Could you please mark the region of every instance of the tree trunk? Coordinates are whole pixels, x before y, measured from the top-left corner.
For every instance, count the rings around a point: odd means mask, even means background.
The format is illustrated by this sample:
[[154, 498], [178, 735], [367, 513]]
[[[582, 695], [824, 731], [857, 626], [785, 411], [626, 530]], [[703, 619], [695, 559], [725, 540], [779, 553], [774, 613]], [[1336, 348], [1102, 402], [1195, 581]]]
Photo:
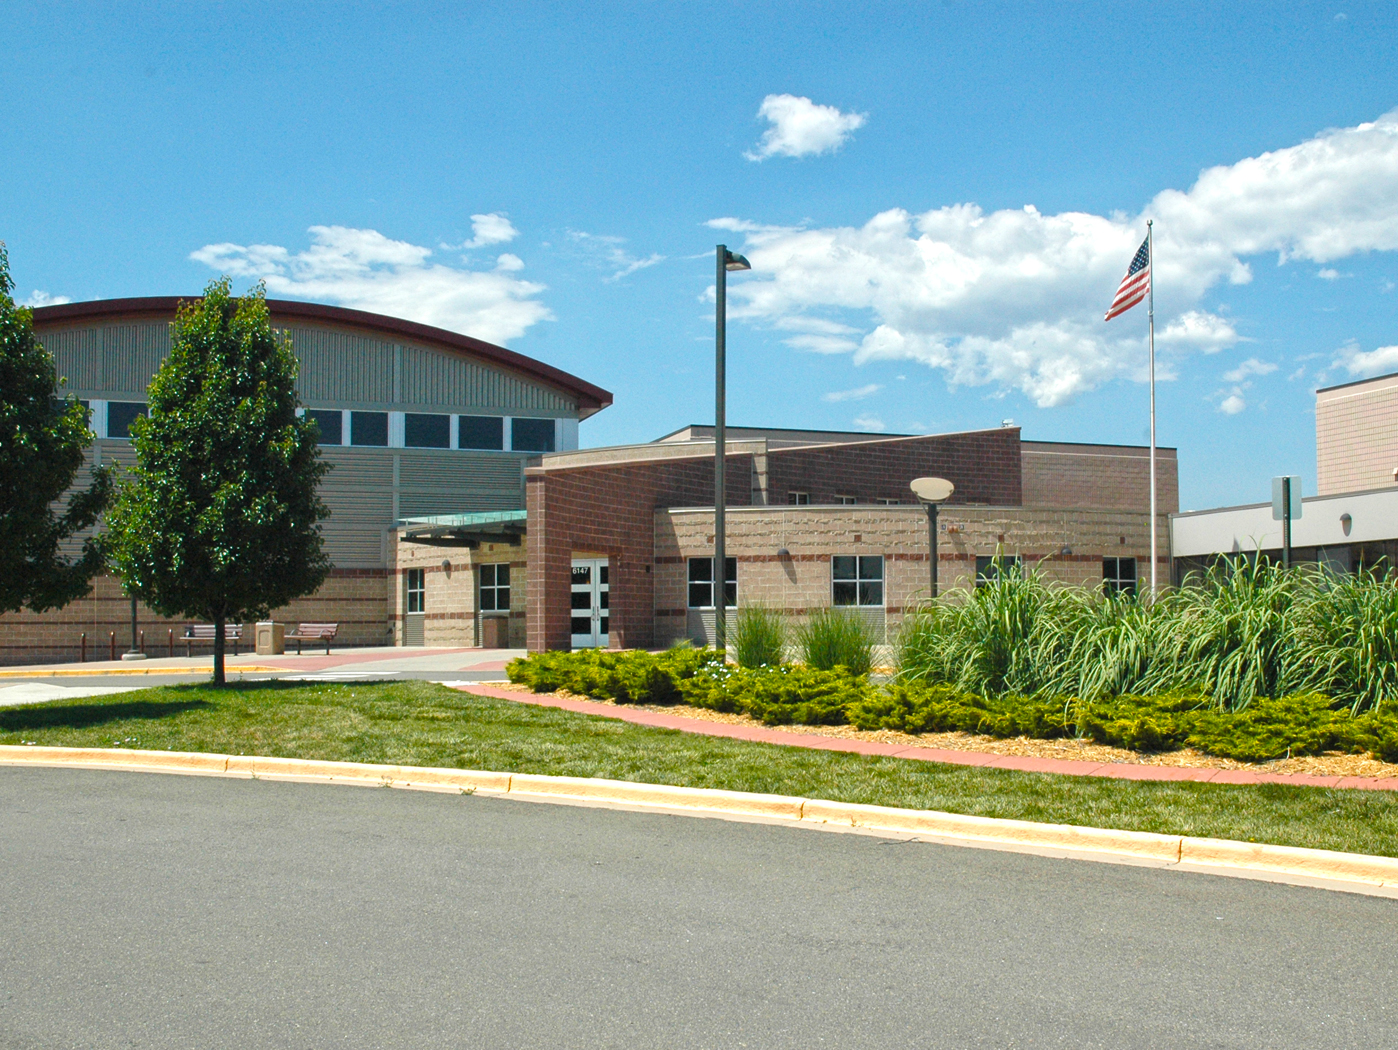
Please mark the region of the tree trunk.
[[226, 644], [225, 621], [221, 613], [215, 621], [213, 668], [213, 685], [219, 687], [225, 685], [225, 656]]

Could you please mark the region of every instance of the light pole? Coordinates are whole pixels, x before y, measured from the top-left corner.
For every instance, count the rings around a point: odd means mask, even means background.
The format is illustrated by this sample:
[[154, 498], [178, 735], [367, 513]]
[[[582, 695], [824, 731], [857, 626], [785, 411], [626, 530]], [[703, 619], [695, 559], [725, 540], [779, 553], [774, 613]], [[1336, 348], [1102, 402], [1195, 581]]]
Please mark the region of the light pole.
[[931, 477], [922, 477], [912, 481], [910, 487], [916, 496], [926, 509], [929, 532], [930, 594], [932, 599], [938, 598], [938, 570], [937, 523], [938, 505], [948, 499], [954, 492], [954, 484], [946, 479]]
[[724, 244], [716, 245], [716, 380], [715, 423], [715, 522], [713, 569], [715, 620], [715, 646], [726, 656], [726, 557], [725, 530], [726, 494], [725, 489], [726, 415], [726, 276], [728, 271], [751, 270], [747, 259], [728, 250]]

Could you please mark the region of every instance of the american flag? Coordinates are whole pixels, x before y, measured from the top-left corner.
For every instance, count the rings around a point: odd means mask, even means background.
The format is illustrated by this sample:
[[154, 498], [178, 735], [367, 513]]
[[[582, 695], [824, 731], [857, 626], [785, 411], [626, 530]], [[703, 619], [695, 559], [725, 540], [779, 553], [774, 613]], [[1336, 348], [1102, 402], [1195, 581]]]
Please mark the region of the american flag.
[[1108, 321], [1130, 309], [1141, 302], [1150, 291], [1151, 277], [1149, 236], [1135, 254], [1126, 273], [1119, 286], [1104, 319]]

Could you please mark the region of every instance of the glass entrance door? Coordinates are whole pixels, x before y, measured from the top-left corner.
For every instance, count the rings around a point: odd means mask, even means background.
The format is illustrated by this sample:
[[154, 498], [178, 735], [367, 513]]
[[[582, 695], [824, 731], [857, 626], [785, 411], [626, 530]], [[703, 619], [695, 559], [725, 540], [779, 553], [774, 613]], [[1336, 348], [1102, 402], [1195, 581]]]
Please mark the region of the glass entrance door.
[[609, 644], [609, 588], [607, 559], [574, 559], [572, 565], [571, 592], [571, 642], [573, 649], [605, 647]]

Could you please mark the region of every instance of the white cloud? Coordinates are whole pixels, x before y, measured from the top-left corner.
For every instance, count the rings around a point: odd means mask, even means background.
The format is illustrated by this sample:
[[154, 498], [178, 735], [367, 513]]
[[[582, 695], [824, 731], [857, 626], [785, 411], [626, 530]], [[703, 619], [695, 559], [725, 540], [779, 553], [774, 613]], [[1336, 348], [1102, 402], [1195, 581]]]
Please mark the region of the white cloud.
[[516, 272], [524, 268], [524, 262], [520, 257], [511, 253], [503, 253], [496, 259], [496, 270], [504, 272]]
[[622, 247], [626, 242], [626, 238], [609, 235], [599, 235], [581, 231], [569, 230], [569, 235], [573, 242], [598, 264], [613, 271], [604, 281], [615, 282], [634, 273], [664, 261], [667, 257], [656, 252], [644, 258], [633, 256]]
[[[1247, 257], [1266, 253], [1323, 264], [1355, 253], [1398, 249], [1398, 110], [1372, 123], [1326, 132], [1295, 146], [1206, 170], [1188, 191], [1164, 190], [1136, 216], [1068, 212], [1047, 216], [1031, 206], [986, 213], [975, 204], [956, 204], [916, 215], [894, 207], [855, 227], [777, 227], [730, 217], [712, 220], [711, 227], [741, 233], [755, 273], [730, 285], [730, 316], [793, 333], [786, 341], [799, 349], [852, 354], [856, 363], [875, 359], [910, 360], [943, 370], [953, 385], [987, 384], [1021, 390], [1043, 407], [1058, 405], [1109, 380], [1146, 378], [1144, 309], [1104, 323], [1101, 316], [1144, 233], [1145, 217], [1155, 218], [1157, 342], [1165, 357], [1160, 370], [1169, 375], [1171, 358], [1191, 352], [1215, 353], [1243, 341], [1229, 319], [1200, 305], [1210, 287], [1252, 279]], [[801, 327], [817, 320], [840, 330]]]
[[469, 250], [499, 244], [508, 243], [520, 235], [503, 213], [484, 213], [471, 215], [473, 237], [458, 245], [440, 244], [442, 250]]
[[870, 432], [882, 432], [886, 430], [886, 426], [882, 419], [871, 415], [864, 415], [856, 417], [853, 421], [853, 424], [858, 430]]
[[72, 301], [70, 297], [59, 295], [52, 295], [42, 290], [35, 289], [30, 296], [22, 301], [19, 305], [33, 308], [38, 307], [66, 304]]
[[1398, 345], [1377, 348], [1371, 351], [1364, 352], [1360, 350], [1357, 344], [1351, 343], [1342, 348], [1335, 357], [1334, 365], [1345, 369], [1351, 376], [1368, 377], [1398, 370]]
[[828, 392], [822, 396], [822, 400], [828, 402], [839, 402], [864, 399], [876, 393], [882, 389], [881, 384], [870, 384], [850, 390]]
[[1260, 376], [1269, 374], [1276, 371], [1279, 366], [1274, 363], [1261, 361], [1256, 358], [1248, 358], [1233, 369], [1225, 373], [1223, 377], [1225, 381], [1232, 383], [1240, 383], [1252, 376]]
[[1333, 268], [1322, 268], [1316, 271], [1316, 276], [1327, 281], [1334, 281], [1339, 279], [1343, 275], [1337, 270]]
[[838, 149], [854, 131], [864, 125], [868, 115], [856, 113], [842, 113], [837, 107], [815, 104], [810, 98], [786, 94], [765, 96], [757, 115], [771, 124], [764, 134], [756, 150], [743, 153], [747, 159], [757, 162], [772, 156], [799, 157], [817, 155]]
[[[276, 245], [210, 244], [193, 252], [189, 258], [234, 277], [262, 280], [273, 295], [331, 303], [422, 322], [497, 343], [521, 336], [530, 326], [553, 317], [547, 307], [536, 299], [545, 286], [509, 275], [514, 263], [506, 262], [494, 271], [479, 271], [430, 263], [431, 249], [389, 239], [378, 232], [337, 226], [311, 226], [311, 247], [297, 254]], [[500, 258], [519, 262], [514, 255]]]
[[1242, 412], [1246, 407], [1246, 403], [1243, 397], [1239, 393], [1234, 393], [1227, 396], [1219, 405], [1219, 410], [1228, 415], [1235, 415]]

